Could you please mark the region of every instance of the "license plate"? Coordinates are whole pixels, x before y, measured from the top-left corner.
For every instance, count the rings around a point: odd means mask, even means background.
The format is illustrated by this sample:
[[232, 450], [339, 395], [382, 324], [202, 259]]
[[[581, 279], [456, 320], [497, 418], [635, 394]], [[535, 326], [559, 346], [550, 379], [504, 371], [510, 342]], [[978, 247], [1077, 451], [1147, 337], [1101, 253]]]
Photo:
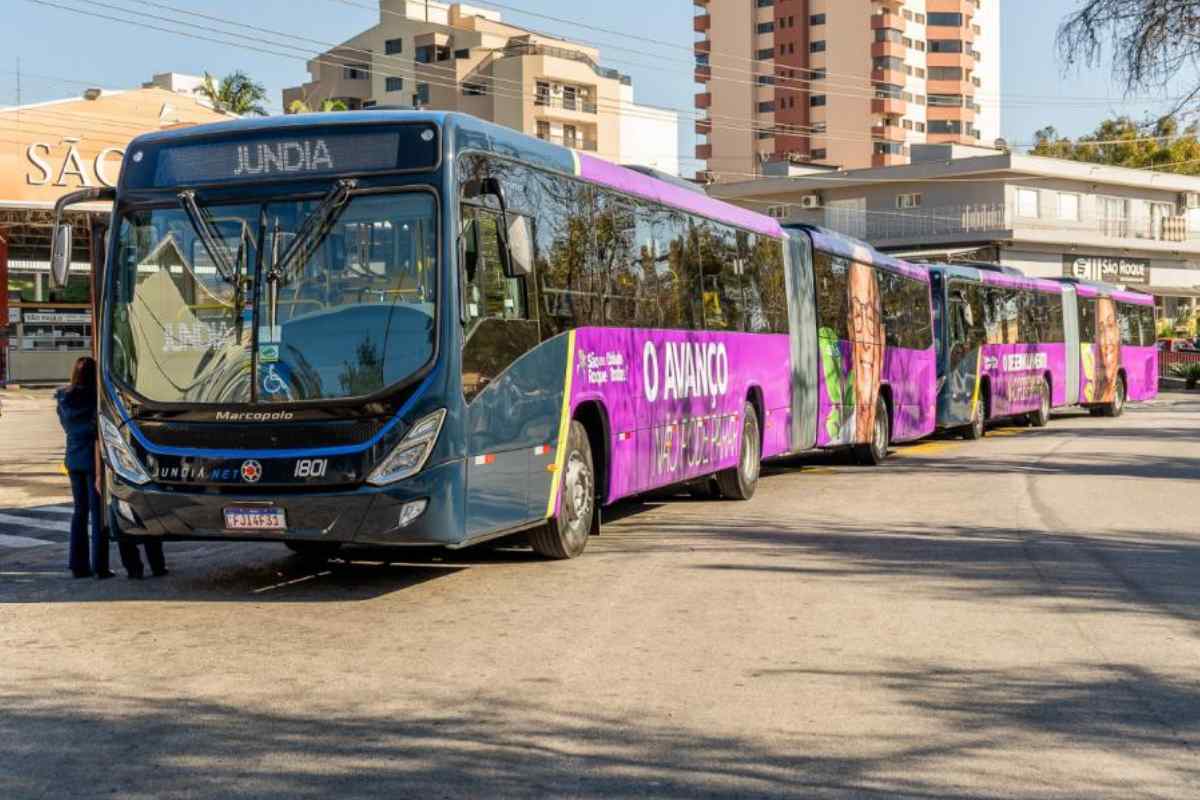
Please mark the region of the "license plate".
[[232, 507], [224, 509], [225, 529], [230, 530], [285, 530], [287, 526], [285, 513], [283, 509], [267, 507]]

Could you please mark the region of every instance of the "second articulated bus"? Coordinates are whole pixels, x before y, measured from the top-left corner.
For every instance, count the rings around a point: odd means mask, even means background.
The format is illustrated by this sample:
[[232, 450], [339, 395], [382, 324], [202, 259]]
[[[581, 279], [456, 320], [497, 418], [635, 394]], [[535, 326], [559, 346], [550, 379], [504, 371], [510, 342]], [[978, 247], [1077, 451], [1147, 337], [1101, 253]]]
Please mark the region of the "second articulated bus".
[[1081, 405], [1098, 414], [1121, 415], [1127, 400], [1139, 401], [1152, 398], [1157, 393], [1157, 366], [1155, 362], [1153, 299], [1145, 295], [1118, 291], [1109, 286], [1064, 280], [1031, 279], [996, 267], [931, 265], [937, 327], [939, 372], [938, 427], [960, 430], [969, 438], [981, 438], [990, 419], [1023, 416], [1039, 427], [1048, 423], [1052, 408]]

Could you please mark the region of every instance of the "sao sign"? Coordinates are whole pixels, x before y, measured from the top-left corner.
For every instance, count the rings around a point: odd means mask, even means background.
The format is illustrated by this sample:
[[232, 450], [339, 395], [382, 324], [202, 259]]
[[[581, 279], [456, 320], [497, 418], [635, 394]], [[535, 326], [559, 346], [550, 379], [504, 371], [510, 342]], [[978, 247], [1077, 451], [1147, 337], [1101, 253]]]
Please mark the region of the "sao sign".
[[26, 177], [27, 184], [33, 186], [76, 187], [91, 187], [96, 186], [115, 187], [119, 170], [119, 162], [125, 156], [122, 148], [111, 147], [101, 150], [93, 159], [85, 158], [79, 150], [80, 137], [64, 137], [57, 146], [46, 142], [34, 142], [25, 149], [29, 167]]

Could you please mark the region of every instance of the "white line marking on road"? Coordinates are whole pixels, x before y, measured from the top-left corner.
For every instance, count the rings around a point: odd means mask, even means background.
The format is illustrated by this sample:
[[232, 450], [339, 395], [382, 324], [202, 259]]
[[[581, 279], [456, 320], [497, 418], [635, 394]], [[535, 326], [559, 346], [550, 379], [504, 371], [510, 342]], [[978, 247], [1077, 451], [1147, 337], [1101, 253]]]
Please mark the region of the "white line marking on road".
[[42, 520], [30, 517], [25, 517], [6, 514], [0, 514], [0, 524], [12, 525], [52, 531], [62, 533], [70, 533], [70, 528], [69, 523], [53, 521]]
[[0, 534], [0, 547], [21, 548], [28, 548], [46, 546], [54, 544], [53, 542], [27, 537]]

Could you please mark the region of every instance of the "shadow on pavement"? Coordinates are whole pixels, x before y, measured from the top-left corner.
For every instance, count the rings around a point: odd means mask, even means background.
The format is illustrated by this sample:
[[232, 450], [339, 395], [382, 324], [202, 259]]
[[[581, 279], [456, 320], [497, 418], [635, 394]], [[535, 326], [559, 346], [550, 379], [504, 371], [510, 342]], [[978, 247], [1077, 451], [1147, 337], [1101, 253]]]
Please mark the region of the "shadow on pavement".
[[[1033, 670], [950, 671], [922, 664], [906, 664], [888, 672], [761, 670], [748, 673], [747, 680], [787, 702], [789, 683], [819, 684], [836, 693], [852, 693], [867, 682], [888, 691], [898, 705], [918, 709], [939, 725], [922, 736], [883, 725], [864, 742], [832, 734], [834, 704], [814, 713], [803, 729], [773, 729], [767, 720], [753, 738], [658, 720], [651, 714], [602, 710], [583, 702], [569, 711], [551, 703], [522, 702], [500, 689], [462, 695], [416, 691], [399, 676], [391, 692], [400, 714], [360, 713], [337, 692], [254, 710], [224, 702], [174, 699], [169, 685], [146, 686], [147, 698], [64, 692], [48, 680], [0, 696], [0, 793], [11, 798], [102, 796], [221, 798], [528, 797], [856, 797], [968, 798], [1011, 796], [1124, 797], [1139, 793], [1129, 769], [1149, 770], [1156, 786], [1183, 784], [1197, 776], [1196, 761], [1180, 755], [1180, 734], [1195, 734], [1200, 713], [1198, 688], [1174, 682], [1147, 670], [1075, 664], [1071, 673]], [[1106, 762], [1086, 770], [1081, 763], [1103, 752]], [[1060, 757], [1046, 761], [1042, 747], [1062, 747]]]

